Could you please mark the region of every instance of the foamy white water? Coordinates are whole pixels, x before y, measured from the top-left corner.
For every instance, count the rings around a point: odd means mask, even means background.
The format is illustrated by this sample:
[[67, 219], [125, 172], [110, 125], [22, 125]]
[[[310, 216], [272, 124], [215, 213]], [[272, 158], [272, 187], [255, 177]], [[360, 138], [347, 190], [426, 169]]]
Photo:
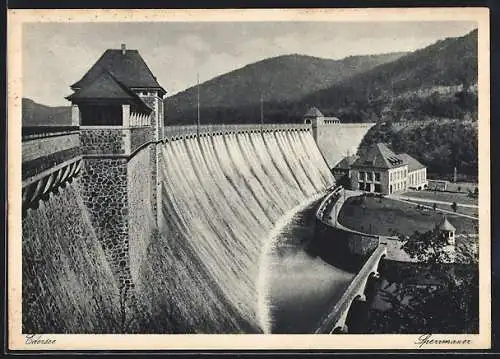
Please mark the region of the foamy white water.
[[[238, 321], [244, 321], [266, 333], [270, 332], [271, 324], [267, 287], [269, 251], [284, 227], [295, 214], [320, 197], [334, 182], [328, 169], [318, 150], [309, 148], [314, 142], [310, 133], [303, 132], [293, 133], [276, 132], [261, 134], [234, 134], [178, 140], [167, 143], [163, 146], [163, 181], [162, 210], [168, 228], [163, 240], [173, 254], [177, 245], [196, 256], [188, 266], [193, 285], [205, 287], [183, 288], [179, 293], [204, 293], [214, 298], [222, 296], [238, 318], [221, 318], [230, 331], [238, 331]], [[181, 308], [182, 315], [197, 315], [197, 312], [217, 313], [209, 307], [217, 305], [216, 299], [204, 301], [194, 295], [191, 299], [188, 295], [181, 298], [173, 298]], [[187, 319], [187, 323], [199, 323], [200, 318]], [[172, 283], [180, 273], [170, 273]], [[218, 321], [214, 313], [210, 320]]]

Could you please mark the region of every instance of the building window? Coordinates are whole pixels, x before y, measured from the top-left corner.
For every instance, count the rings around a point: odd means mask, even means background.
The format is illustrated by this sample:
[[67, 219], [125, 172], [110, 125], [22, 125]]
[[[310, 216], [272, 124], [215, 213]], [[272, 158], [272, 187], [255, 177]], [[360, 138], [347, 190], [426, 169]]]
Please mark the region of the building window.
[[359, 173], [360, 178], [358, 178], [362, 181], [365, 181], [365, 172], [361, 171]]
[[80, 105], [80, 116], [82, 126], [96, 126], [100, 125], [107, 126], [120, 126], [123, 124], [122, 113], [122, 109], [121, 105]]
[[373, 173], [371, 172], [367, 172], [367, 181], [373, 181]]
[[359, 182], [358, 185], [359, 190], [364, 190], [364, 183], [363, 182]]
[[380, 193], [382, 192], [381, 187], [381, 185], [379, 184], [375, 184], [375, 192]]
[[375, 174], [375, 181], [380, 181], [380, 173], [379, 172], [375, 172], [374, 176]]

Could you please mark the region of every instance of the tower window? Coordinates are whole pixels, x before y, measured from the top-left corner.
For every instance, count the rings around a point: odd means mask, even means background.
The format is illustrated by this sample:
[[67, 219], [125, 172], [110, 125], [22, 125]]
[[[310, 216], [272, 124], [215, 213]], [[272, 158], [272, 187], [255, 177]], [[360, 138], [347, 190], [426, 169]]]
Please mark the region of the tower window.
[[84, 126], [121, 126], [123, 122], [122, 115], [122, 109], [121, 105], [80, 105], [81, 119], [81, 125]]

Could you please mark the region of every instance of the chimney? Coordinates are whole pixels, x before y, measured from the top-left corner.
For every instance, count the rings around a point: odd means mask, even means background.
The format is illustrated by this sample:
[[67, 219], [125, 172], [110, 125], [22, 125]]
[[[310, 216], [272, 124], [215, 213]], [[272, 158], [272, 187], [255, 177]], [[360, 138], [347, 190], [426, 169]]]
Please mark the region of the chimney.
[[121, 44], [121, 49], [122, 55], [125, 55], [126, 51], [126, 44]]

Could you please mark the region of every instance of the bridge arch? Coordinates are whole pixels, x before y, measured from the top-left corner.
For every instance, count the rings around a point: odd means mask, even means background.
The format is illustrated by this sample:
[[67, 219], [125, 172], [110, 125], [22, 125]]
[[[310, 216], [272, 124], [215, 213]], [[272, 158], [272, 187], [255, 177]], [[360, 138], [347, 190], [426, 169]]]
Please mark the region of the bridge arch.
[[362, 333], [367, 324], [368, 320], [368, 315], [369, 305], [364, 295], [357, 295], [352, 301], [348, 309], [344, 325], [346, 326], [349, 333]]
[[340, 326], [336, 326], [332, 331], [331, 334], [344, 334], [346, 333], [346, 329], [344, 325], [344, 327]]
[[380, 280], [380, 276], [378, 272], [372, 272], [368, 277], [363, 291], [367, 301], [370, 302], [374, 299], [377, 287], [379, 284]]

